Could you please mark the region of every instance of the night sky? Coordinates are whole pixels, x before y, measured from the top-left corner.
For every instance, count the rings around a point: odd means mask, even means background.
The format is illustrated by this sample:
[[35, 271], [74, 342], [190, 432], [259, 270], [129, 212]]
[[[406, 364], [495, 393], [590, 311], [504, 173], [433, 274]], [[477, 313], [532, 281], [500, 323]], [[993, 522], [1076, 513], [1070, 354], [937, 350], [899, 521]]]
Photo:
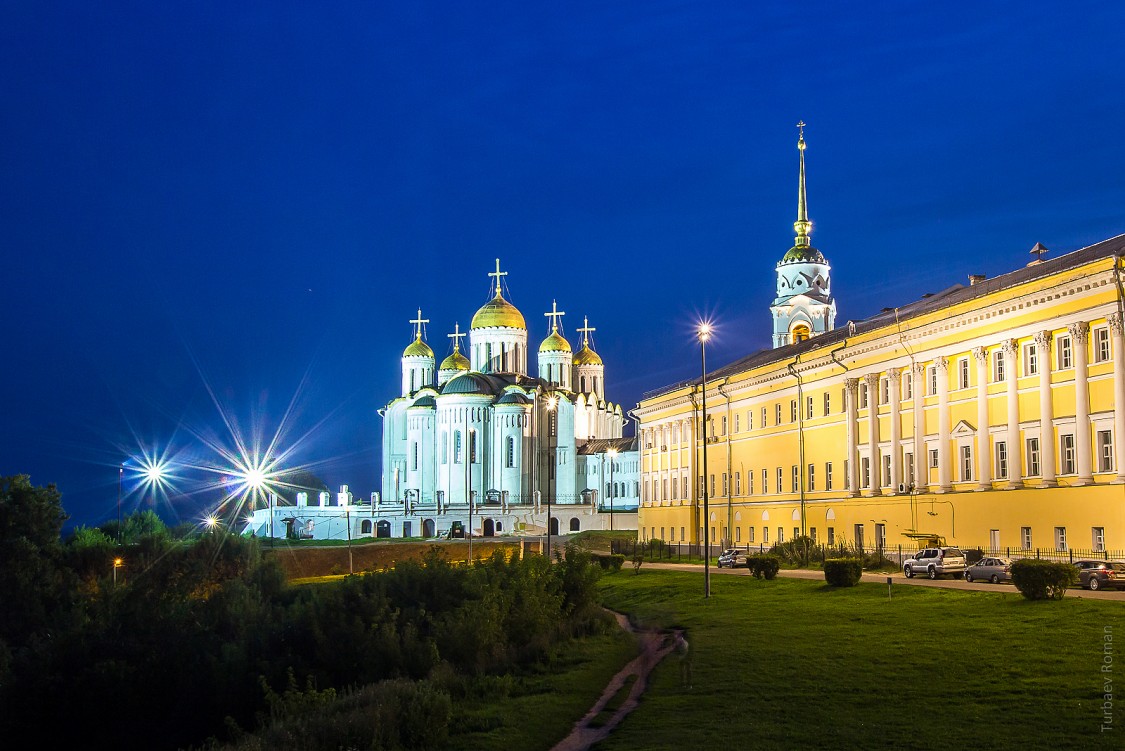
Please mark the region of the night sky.
[[364, 497], [379, 486], [379, 408], [399, 393], [399, 359], [420, 306], [439, 362], [449, 351], [448, 333], [487, 300], [494, 258], [500, 257], [513, 300], [528, 321], [533, 351], [547, 332], [546, 312], [557, 298], [569, 341], [587, 314], [607, 370], [607, 397], [631, 409], [646, 391], [696, 374], [699, 354], [690, 329], [700, 316], [714, 317], [718, 334], [707, 355], [716, 367], [769, 344], [775, 264], [792, 244], [797, 192], [796, 121], [805, 120], [812, 241], [831, 262], [840, 325], [982, 274], [993, 275], [1024, 265], [1037, 241], [1057, 255], [1124, 232], [1125, 6], [1120, 3], [671, 3], [640, 3], [388, 3], [4, 3], [0, 12], [0, 248], [3, 258], [0, 472], [59, 484], [72, 523], [95, 524], [116, 517], [118, 466], [127, 459], [126, 511], [148, 501], [132, 471], [137, 455], [164, 454], [181, 466], [156, 500], [168, 521], [197, 519], [223, 492], [204, 488], [235, 443], [277, 440], [274, 453]]

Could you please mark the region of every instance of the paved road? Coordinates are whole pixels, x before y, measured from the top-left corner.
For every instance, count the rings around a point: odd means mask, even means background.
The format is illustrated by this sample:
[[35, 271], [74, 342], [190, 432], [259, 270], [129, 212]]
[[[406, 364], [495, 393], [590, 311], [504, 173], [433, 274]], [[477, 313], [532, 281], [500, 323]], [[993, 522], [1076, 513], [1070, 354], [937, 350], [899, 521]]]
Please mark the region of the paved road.
[[[892, 574], [882, 573], [864, 573], [861, 581], [885, 584], [887, 577], [891, 576], [894, 586], [903, 585], [1018, 594], [1017, 590], [1010, 584], [971, 583], [956, 579], [944, 579], [930, 580], [924, 577], [906, 578], [902, 572]], [[1109, 590], [1091, 591], [1078, 588], [1069, 588], [1065, 596], [1094, 599], [1113, 600], [1125, 603], [1125, 592]], [[824, 581], [824, 575], [822, 570], [796, 569], [781, 569], [778, 576]], [[647, 563], [643, 565], [647, 568], [653, 568], [702, 573], [702, 564]], [[712, 573], [724, 575], [749, 576], [750, 572], [746, 569], [722, 569], [712, 566]]]

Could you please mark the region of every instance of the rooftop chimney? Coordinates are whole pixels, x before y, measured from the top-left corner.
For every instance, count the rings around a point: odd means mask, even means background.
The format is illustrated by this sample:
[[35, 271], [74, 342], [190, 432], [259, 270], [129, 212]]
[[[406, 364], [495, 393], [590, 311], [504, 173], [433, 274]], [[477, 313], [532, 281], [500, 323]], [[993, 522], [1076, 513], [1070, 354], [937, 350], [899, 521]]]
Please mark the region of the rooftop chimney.
[[1028, 266], [1039, 264], [1043, 262], [1043, 255], [1047, 253], [1048, 249], [1040, 243], [1038, 241], [1035, 246], [1031, 249], [1030, 254], [1037, 258], [1028, 264]]
[[980, 274], [972, 274], [967, 278], [969, 278], [970, 286], [974, 286], [986, 280], [987, 276]]

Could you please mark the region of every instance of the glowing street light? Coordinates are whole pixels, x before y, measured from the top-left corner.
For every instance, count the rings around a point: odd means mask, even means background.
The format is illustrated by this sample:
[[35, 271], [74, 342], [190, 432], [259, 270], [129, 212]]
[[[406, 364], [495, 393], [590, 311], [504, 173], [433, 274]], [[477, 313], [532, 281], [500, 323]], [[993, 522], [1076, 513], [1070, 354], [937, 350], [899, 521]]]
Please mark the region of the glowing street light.
[[118, 586], [117, 585], [117, 571], [123, 564], [123, 559], [120, 557], [116, 557], [113, 562], [113, 579], [114, 587]]
[[701, 348], [701, 366], [702, 370], [701, 397], [702, 474], [703, 494], [704, 567], [705, 579], [705, 598], [710, 598], [709, 549], [710, 545], [709, 534], [709, 510], [707, 432], [706, 397], [707, 379], [706, 356], [706, 344], [711, 337], [712, 329], [710, 322], [705, 321], [698, 324], [697, 335]]

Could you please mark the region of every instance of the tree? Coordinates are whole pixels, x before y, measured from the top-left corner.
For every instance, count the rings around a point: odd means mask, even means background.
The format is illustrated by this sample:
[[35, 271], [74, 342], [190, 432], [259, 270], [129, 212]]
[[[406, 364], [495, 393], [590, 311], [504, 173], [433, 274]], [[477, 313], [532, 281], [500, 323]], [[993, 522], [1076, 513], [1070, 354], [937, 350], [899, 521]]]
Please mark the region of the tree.
[[0, 638], [16, 649], [25, 644], [32, 634], [50, 626], [69, 602], [73, 589], [73, 578], [61, 564], [62, 548], [60, 537], [62, 526], [67, 517], [62, 509], [60, 493], [52, 483], [44, 488], [32, 486], [27, 475], [0, 477], [0, 569], [3, 573], [0, 595]]

